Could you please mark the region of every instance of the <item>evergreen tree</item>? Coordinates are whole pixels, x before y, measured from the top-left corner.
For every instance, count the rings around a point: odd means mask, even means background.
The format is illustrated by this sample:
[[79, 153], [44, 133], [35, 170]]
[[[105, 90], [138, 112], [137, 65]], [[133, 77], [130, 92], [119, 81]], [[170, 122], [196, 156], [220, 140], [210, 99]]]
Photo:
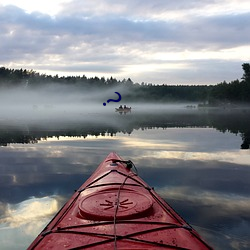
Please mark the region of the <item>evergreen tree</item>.
[[244, 72], [243, 77], [242, 76], [243, 81], [248, 82], [250, 82], [250, 64], [249, 63], [245, 63], [241, 65], [243, 66], [242, 67]]

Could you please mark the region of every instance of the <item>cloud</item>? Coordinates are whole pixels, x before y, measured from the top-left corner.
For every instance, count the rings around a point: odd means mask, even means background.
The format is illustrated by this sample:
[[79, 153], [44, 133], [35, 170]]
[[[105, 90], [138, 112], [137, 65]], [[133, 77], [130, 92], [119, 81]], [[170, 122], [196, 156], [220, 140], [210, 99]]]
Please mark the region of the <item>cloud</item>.
[[[219, 8], [222, 4], [223, 7], [234, 1], [227, 1], [223, 0], [219, 1], [210, 1], [206, 0], [201, 2], [202, 1], [195, 0], [187, 1], [183, 0], [175, 1], [168, 1], [156, 0], [154, 1], [146, 0], [142, 2], [141, 0], [128, 0], [125, 2], [119, 2], [112, 0], [106, 0], [102, 1], [94, 0], [88, 0], [83, 2], [79, 0], [74, 0], [64, 4], [65, 8], [60, 12], [66, 15], [75, 15], [91, 17], [92, 16], [114, 16], [125, 17], [130, 16], [131, 18], [144, 20], [155, 19], [160, 19], [163, 17], [168, 17], [168, 19], [177, 18], [181, 18], [186, 17], [193, 14], [198, 15], [206, 10], [206, 12], [214, 7]], [[247, 3], [247, 1], [245, 0], [241, 3]]]
[[29, 14], [26, 13], [20, 9], [12, 6], [8, 6], [4, 8], [2, 19], [5, 20], [4, 30], [10, 35], [20, 38], [19, 36], [30, 38], [27, 47], [33, 43], [37, 46], [39, 45], [47, 46], [55, 48], [56, 44], [60, 48], [74, 47], [74, 44], [81, 45], [81, 42], [93, 45], [92, 46], [108, 43], [110, 45], [130, 44], [162, 42], [169, 44], [173, 43], [182, 47], [195, 49], [198, 43], [204, 48], [214, 44], [224, 46], [236, 45], [239, 46], [248, 44], [250, 34], [245, 33], [244, 39], [239, 35], [248, 30], [248, 24], [250, 20], [250, 13], [235, 15], [225, 15], [213, 17], [196, 17], [187, 22], [178, 21], [156, 20], [138, 20], [120, 16], [99, 16], [95, 17], [69, 16], [61, 16], [59, 15], [55, 18], [38, 12]]
[[[44, 72], [52, 72], [64, 74], [87, 74], [102, 76], [114, 76], [120, 79], [130, 77], [136, 81], [150, 81], [154, 83], [163, 83], [166, 78], [170, 83], [183, 82], [214, 83], [226, 80], [233, 80], [240, 77], [240, 63], [250, 59], [246, 55], [243, 59], [239, 51], [242, 46], [249, 48], [250, 32], [249, 28], [250, 14], [246, 8], [248, 2], [244, 1], [242, 9], [238, 6], [233, 9], [234, 1], [188, 1], [167, 2], [159, 0], [155, 1], [136, 1], [117, 2], [112, 0], [101, 1], [74, 1], [66, 2], [62, 10], [54, 16], [37, 11], [30, 13], [21, 8], [12, 5], [0, 6], [0, 37], [1, 41], [0, 48], [1, 57], [0, 62], [3, 66], [30, 68]], [[231, 71], [232, 59], [228, 57], [228, 48], [235, 51], [233, 63], [238, 65], [239, 69]], [[200, 80], [199, 70], [207, 72]], [[218, 68], [211, 66], [222, 63], [226, 66]], [[209, 57], [217, 51], [217, 58]], [[201, 68], [205, 63], [211, 67]], [[161, 60], [157, 59], [157, 55], [162, 55]], [[231, 76], [224, 73], [234, 72]], [[197, 72], [193, 71], [193, 67], [197, 69]], [[196, 59], [192, 58], [195, 53]], [[215, 69], [218, 73], [214, 74]]]

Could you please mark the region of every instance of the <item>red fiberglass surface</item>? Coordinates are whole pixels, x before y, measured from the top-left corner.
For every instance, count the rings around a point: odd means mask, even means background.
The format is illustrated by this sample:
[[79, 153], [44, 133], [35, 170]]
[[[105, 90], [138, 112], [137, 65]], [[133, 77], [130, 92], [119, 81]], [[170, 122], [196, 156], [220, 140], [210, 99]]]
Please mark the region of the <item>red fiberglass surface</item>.
[[93, 174], [75, 193], [72, 197], [38, 236], [28, 249], [138, 249], [212, 249], [201, 238], [195, 230], [188, 224], [163, 200], [157, 194], [153, 189], [132, 171], [133, 165], [132, 161], [125, 161], [115, 153], [110, 153], [104, 161], [99, 166]]

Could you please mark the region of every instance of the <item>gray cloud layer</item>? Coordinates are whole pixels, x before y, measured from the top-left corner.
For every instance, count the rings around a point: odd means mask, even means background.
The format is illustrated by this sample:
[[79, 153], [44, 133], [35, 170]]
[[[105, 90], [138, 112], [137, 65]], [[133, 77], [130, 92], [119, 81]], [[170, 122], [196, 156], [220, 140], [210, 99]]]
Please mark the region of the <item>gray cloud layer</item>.
[[[189, 51], [202, 53], [211, 51], [216, 52], [227, 49], [232, 49], [243, 46], [249, 46], [250, 36], [250, 12], [226, 13], [201, 15], [201, 10], [216, 3], [212, 1], [180, 1], [176, 2], [170, 1], [142, 1], [126, 1], [126, 4], [108, 0], [100, 2], [95, 0], [84, 2], [76, 0], [65, 4], [64, 9], [54, 17], [38, 12], [28, 13], [18, 7], [9, 5], [0, 7], [0, 63], [5, 66], [32, 68], [36, 70], [83, 74], [94, 73], [99, 76], [106, 75], [112, 75], [119, 78], [130, 77], [138, 81], [151, 81], [155, 83], [212, 83], [225, 80], [232, 80], [241, 77], [241, 64], [246, 58], [233, 58], [229, 60], [219, 56], [215, 58], [209, 58], [209, 54], [204, 58], [169, 57], [168, 53], [182, 53]], [[164, 59], [155, 57], [166, 52]], [[180, 62], [186, 66], [179, 67]], [[202, 74], [208, 75], [202, 78]]]

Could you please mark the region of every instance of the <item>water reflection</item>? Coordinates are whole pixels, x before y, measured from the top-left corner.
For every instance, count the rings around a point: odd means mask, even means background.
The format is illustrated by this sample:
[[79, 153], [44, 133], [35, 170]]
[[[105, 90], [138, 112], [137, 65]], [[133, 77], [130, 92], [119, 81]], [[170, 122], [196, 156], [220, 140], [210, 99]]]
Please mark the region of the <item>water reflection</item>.
[[60, 197], [50, 196], [52, 197], [34, 198], [34, 197], [16, 204], [9, 204], [11, 203], [4, 204], [3, 202], [2, 206], [5, 206], [0, 210], [3, 210], [3, 214], [0, 219], [0, 230], [1, 232], [0, 237], [1, 245], [1, 249], [22, 249], [30, 244], [30, 238], [34, 238], [37, 234], [37, 230], [42, 230], [46, 224], [47, 221], [58, 211], [62, 204], [60, 204]]
[[[161, 118], [159, 114], [146, 117], [144, 113], [138, 121], [130, 114], [116, 120], [117, 116], [107, 124], [95, 124], [91, 127], [81, 123], [71, 123], [51, 124], [46, 128], [41, 129], [41, 124], [37, 127], [30, 126], [25, 132], [39, 143], [28, 144], [10, 143], [15, 133], [25, 134], [22, 129], [18, 130], [12, 127], [13, 133], [9, 133], [10, 129], [5, 131], [6, 139], [8, 147], [0, 147], [0, 239], [2, 249], [25, 249], [58, 209], [90, 175], [110, 151], [116, 151], [125, 159], [131, 159], [137, 167], [141, 177], [149, 184], [189, 222], [217, 249], [250, 249], [250, 200], [249, 196], [250, 192], [249, 180], [250, 176], [250, 155], [248, 150], [240, 150], [242, 139], [241, 133], [249, 128], [248, 124], [236, 126], [236, 117], [226, 118], [217, 116], [218, 122], [213, 123], [216, 119], [205, 114], [185, 116], [178, 114], [169, 114]], [[216, 127], [219, 121], [228, 119], [224, 126]], [[235, 129], [230, 123], [235, 120]], [[100, 136], [98, 126], [104, 134]], [[11, 136], [7, 137], [8, 132]]]
[[[0, 220], [0, 222], [6, 225], [8, 225], [12, 228], [21, 227], [19, 226], [30, 224], [34, 225], [35, 220], [36, 221], [41, 222], [42, 218], [47, 217], [57, 212], [59, 208], [58, 203], [55, 197], [51, 196], [51, 197], [36, 198], [34, 197], [16, 204], [4, 204], [6, 205], [4, 209], [5, 213], [5, 217], [4, 218]], [[30, 232], [30, 228], [26, 228], [25, 233], [32, 233], [32, 229]]]
[[0, 145], [6, 146], [12, 143], [37, 143], [39, 140], [54, 137], [60, 138], [60, 136], [79, 137], [86, 137], [90, 135], [95, 136], [113, 136], [118, 133], [124, 133], [129, 134], [138, 129], [165, 128], [174, 128], [179, 127], [183, 128], [198, 127], [208, 127], [216, 129], [223, 133], [227, 131], [241, 136], [242, 140], [238, 148], [248, 149], [250, 144], [250, 109], [242, 110], [190, 110], [180, 109], [172, 111], [167, 109], [143, 111], [134, 109], [136, 110], [125, 116], [114, 112], [108, 113], [82, 113], [76, 114], [72, 117], [67, 119], [58, 118], [57, 115], [53, 120], [53, 114], [49, 119], [29, 120], [2, 120], [0, 123]]

